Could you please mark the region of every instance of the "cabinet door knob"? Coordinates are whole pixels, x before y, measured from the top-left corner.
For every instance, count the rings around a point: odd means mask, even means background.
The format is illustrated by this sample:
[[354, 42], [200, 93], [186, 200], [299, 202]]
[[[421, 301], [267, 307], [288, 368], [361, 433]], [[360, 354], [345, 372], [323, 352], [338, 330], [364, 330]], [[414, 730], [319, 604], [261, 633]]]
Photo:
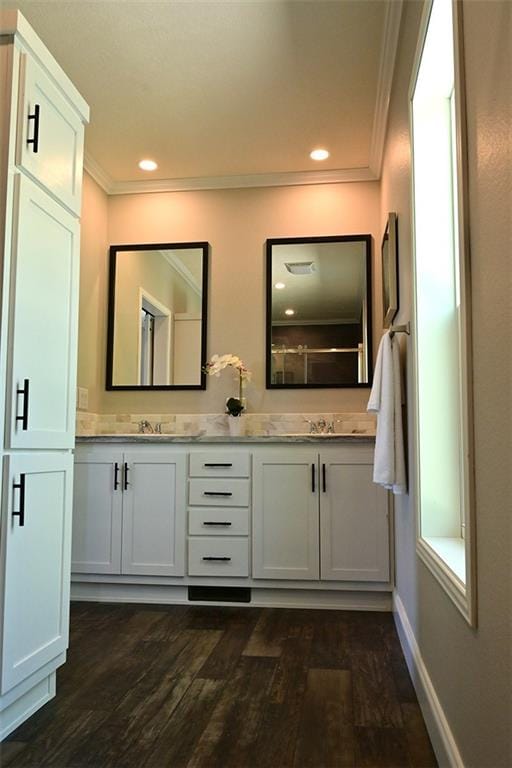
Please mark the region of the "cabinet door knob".
[[25, 474], [21, 472], [20, 477], [20, 483], [13, 483], [13, 491], [18, 488], [19, 492], [19, 510], [12, 510], [12, 517], [19, 517], [19, 526], [23, 527], [25, 523]]
[[22, 421], [22, 428], [24, 431], [28, 430], [29, 402], [29, 379], [24, 379], [24, 383], [22, 388], [17, 387], [16, 392], [17, 396], [22, 394], [23, 398], [23, 411], [21, 416], [17, 415], [15, 419], [16, 422]]
[[33, 145], [33, 152], [38, 154], [39, 142], [39, 134], [40, 112], [40, 105], [35, 103], [34, 108], [34, 114], [28, 114], [28, 121], [34, 121], [33, 136], [32, 138], [27, 138], [27, 145]]

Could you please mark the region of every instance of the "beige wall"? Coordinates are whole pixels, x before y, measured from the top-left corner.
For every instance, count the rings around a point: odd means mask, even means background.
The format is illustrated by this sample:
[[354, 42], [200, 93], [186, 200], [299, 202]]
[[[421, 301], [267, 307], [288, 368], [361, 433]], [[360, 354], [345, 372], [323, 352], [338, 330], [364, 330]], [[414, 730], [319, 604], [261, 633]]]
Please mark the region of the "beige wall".
[[[471, 629], [415, 553], [414, 487], [410, 496], [396, 499], [396, 547], [397, 591], [405, 607], [429, 673], [451, 727], [465, 765], [477, 768], [498, 768], [512, 765], [511, 732], [512, 721], [511, 620], [511, 519], [510, 510], [512, 465], [511, 382], [511, 252], [512, 170], [511, 139], [512, 3], [471, 1], [464, 3], [469, 154], [470, 210], [474, 352], [478, 593], [478, 630]], [[406, 2], [391, 106], [382, 182], [381, 226], [389, 209], [398, 211], [400, 250], [400, 322], [410, 318], [411, 301], [410, 152], [408, 133], [407, 94], [422, 7], [422, 3]], [[413, 409], [411, 357], [407, 355], [409, 421]], [[409, 467], [415, 464], [411, 427], [409, 423]]]
[[[365, 410], [368, 397], [368, 389], [292, 391], [266, 391], [264, 382], [265, 326], [265, 275], [264, 246], [267, 237], [371, 233], [375, 237], [374, 262], [380, 251], [379, 186], [377, 182], [295, 187], [111, 196], [108, 200], [108, 243], [173, 242], [207, 240], [211, 246], [211, 259], [209, 275], [208, 354], [231, 352], [240, 356], [253, 372], [253, 381], [247, 391], [248, 409], [253, 412], [317, 412]], [[134, 412], [138, 413], [179, 412], [220, 412], [227, 396], [235, 391], [234, 379], [228, 370], [219, 378], [211, 377], [206, 392], [99, 392], [100, 412]], [[95, 261], [83, 269], [96, 273], [103, 290], [94, 298], [98, 325], [104, 328], [107, 302], [106, 284], [107, 252], [104, 241], [96, 242], [96, 232], [88, 226], [86, 238], [95, 238], [94, 248], [89, 241], [82, 257]], [[380, 335], [381, 302], [380, 276], [377, 272], [374, 282], [374, 327]], [[90, 340], [96, 349], [96, 360], [92, 348], [87, 349], [91, 364], [104, 371], [104, 340]], [[92, 194], [90, 180], [84, 191], [84, 222], [89, 218], [89, 206], [95, 203], [97, 191]]]
[[87, 388], [89, 392], [89, 410], [93, 412], [100, 411], [105, 385], [107, 275], [108, 234], [107, 229], [108, 204], [106, 195], [95, 182], [85, 172], [83, 182], [82, 205], [80, 281], [79, 322], [78, 365], [78, 386]]

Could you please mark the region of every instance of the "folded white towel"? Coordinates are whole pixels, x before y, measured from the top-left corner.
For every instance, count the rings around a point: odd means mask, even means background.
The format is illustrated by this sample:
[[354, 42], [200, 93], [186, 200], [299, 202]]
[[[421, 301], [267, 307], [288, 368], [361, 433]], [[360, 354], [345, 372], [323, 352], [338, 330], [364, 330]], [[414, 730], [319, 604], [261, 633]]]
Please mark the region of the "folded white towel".
[[380, 341], [374, 373], [374, 379], [367, 410], [377, 413], [377, 424], [373, 480], [396, 494], [407, 493], [404, 452], [400, 364], [398, 342], [392, 339], [387, 331]]

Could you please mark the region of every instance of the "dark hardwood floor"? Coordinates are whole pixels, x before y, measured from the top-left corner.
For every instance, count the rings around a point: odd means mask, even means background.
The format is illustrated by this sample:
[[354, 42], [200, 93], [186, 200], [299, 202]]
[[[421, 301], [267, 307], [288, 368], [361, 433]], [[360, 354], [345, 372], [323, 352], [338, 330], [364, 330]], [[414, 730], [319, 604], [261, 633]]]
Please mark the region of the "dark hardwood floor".
[[83, 768], [325, 768], [350, 767], [429, 768], [436, 763], [390, 614], [380, 613], [187, 606], [130, 606], [78, 603], [72, 605], [69, 662], [58, 671], [57, 697], [0, 744], [2, 768]]

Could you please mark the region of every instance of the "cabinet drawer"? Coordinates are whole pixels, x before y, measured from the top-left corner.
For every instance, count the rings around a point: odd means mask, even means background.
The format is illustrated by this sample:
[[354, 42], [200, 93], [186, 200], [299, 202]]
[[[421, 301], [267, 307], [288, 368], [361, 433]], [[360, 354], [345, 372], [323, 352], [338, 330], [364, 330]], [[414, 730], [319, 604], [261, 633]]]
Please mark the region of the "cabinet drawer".
[[227, 509], [219, 507], [215, 509], [203, 508], [194, 508], [189, 510], [189, 535], [227, 536], [247, 536], [249, 532], [249, 516], [248, 509]]
[[189, 539], [188, 546], [189, 557], [188, 566], [188, 573], [192, 576], [210, 576], [247, 577], [249, 573], [249, 560], [248, 539], [243, 538], [197, 537]]
[[84, 127], [78, 114], [70, 105], [64, 95], [30, 56], [23, 54], [21, 66], [21, 83], [19, 108], [16, 163], [70, 209], [75, 215], [80, 215], [84, 133]]
[[250, 454], [247, 453], [215, 452], [202, 452], [190, 454], [190, 468], [189, 473], [191, 477], [250, 477]]
[[189, 486], [189, 502], [191, 506], [215, 506], [230, 507], [235, 506], [245, 507], [249, 505], [250, 489], [249, 480], [239, 479], [225, 479], [214, 478], [210, 479], [191, 479]]

